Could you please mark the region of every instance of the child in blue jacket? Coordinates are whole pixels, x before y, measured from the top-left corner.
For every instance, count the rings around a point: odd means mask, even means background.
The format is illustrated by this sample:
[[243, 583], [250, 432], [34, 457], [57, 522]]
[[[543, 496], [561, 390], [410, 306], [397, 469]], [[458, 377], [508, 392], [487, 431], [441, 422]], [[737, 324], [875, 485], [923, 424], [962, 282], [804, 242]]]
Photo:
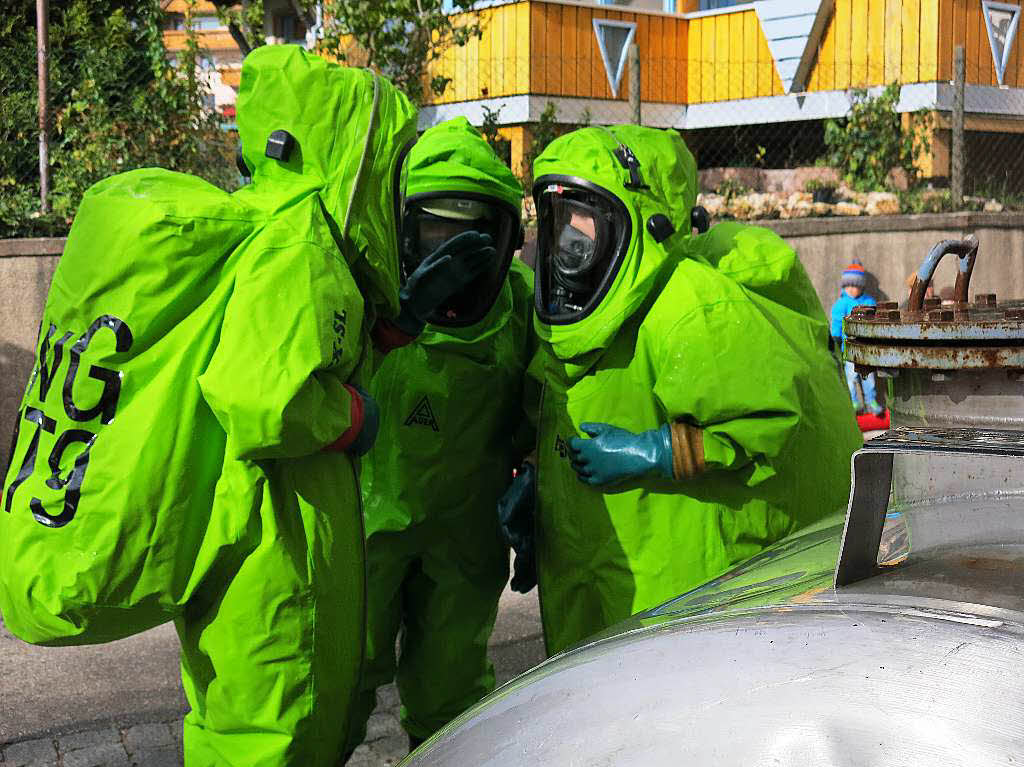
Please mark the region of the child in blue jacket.
[[[843, 319], [851, 314], [857, 306], [875, 306], [876, 302], [874, 298], [864, 293], [866, 282], [866, 274], [862, 264], [856, 260], [842, 271], [840, 297], [833, 305], [831, 311], [831, 334], [838, 346], [844, 346]], [[875, 374], [860, 375], [851, 361], [845, 361], [844, 366], [846, 378], [853, 405], [858, 414], [868, 411], [877, 416], [881, 416], [885, 410], [877, 403]], [[863, 393], [864, 403], [859, 399], [858, 382]]]

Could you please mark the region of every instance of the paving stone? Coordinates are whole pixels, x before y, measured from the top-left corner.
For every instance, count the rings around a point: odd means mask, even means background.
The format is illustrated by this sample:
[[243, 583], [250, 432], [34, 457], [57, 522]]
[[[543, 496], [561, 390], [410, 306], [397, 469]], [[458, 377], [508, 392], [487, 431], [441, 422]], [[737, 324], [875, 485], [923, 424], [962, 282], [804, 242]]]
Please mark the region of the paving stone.
[[393, 735], [400, 735], [405, 734], [395, 713], [388, 711], [382, 711], [378, 708], [376, 713], [371, 716], [367, 724], [367, 731], [365, 741], [370, 742]]
[[155, 748], [144, 748], [133, 754], [132, 763], [138, 767], [182, 767], [182, 759], [177, 746], [172, 745]]
[[183, 739], [183, 719], [179, 719], [170, 723], [171, 732], [176, 742], [181, 743]]
[[395, 765], [407, 755], [409, 744], [407, 736], [403, 733], [398, 735], [392, 735], [373, 742], [369, 744], [370, 749], [379, 761], [375, 763], [381, 767]]
[[38, 739], [12, 744], [3, 749], [3, 755], [5, 767], [32, 767], [56, 764], [57, 752], [51, 739]]
[[123, 742], [129, 753], [134, 755], [137, 750], [144, 749], [152, 749], [167, 746], [173, 746], [175, 742], [168, 724], [162, 723], [153, 723], [135, 725], [125, 730], [123, 736]]
[[132, 764], [122, 744], [118, 743], [114, 744], [106, 743], [68, 752], [63, 755], [62, 767], [127, 767]]
[[368, 745], [364, 744], [357, 747], [349, 759], [346, 763], [345, 767], [377, 767], [379, 764], [379, 759], [371, 750]]
[[378, 708], [397, 708], [400, 703], [399, 693], [395, 684], [389, 684], [378, 688], [377, 693]]
[[77, 750], [111, 744], [121, 745], [121, 733], [115, 728], [106, 728], [101, 730], [94, 730], [81, 732], [60, 736], [58, 742], [58, 747], [61, 753], [66, 753]]

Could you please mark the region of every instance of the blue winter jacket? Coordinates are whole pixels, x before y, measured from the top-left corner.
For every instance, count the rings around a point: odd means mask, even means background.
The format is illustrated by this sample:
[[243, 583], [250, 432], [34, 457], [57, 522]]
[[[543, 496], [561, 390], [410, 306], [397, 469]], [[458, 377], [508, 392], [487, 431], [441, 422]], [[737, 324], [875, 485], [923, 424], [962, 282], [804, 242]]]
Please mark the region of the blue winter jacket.
[[876, 300], [872, 297], [863, 293], [857, 298], [852, 298], [842, 290], [840, 296], [831, 309], [831, 317], [830, 330], [832, 337], [845, 340], [845, 335], [843, 331], [843, 319], [850, 314], [859, 306], [876, 306]]

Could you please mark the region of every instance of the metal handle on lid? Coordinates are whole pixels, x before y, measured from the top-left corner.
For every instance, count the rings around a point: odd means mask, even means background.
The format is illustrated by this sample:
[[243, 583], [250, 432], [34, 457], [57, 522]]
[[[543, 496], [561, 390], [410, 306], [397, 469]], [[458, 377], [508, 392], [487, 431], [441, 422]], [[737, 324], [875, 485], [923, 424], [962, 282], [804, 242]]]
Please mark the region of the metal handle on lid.
[[971, 234], [962, 240], [945, 240], [938, 243], [930, 250], [919, 269], [912, 286], [907, 309], [912, 312], [922, 312], [925, 294], [930, 284], [937, 265], [946, 254], [953, 253], [959, 257], [959, 267], [954, 289], [954, 302], [959, 303], [967, 303], [969, 286], [980, 242]]

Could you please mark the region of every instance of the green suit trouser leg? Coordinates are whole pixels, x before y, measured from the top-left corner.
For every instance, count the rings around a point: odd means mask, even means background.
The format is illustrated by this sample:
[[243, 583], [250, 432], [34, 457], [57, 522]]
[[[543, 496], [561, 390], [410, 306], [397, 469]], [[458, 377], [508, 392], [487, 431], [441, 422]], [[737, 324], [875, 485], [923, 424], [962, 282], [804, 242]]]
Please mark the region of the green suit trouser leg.
[[[256, 482], [248, 500], [255, 505], [245, 539], [233, 548], [244, 553], [225, 557], [190, 602], [176, 625], [181, 639], [183, 684], [192, 710], [185, 719], [184, 746], [186, 767], [277, 767], [281, 765], [334, 767], [340, 760], [362, 661], [365, 607], [363, 537], [355, 476], [348, 458], [324, 455], [290, 461], [278, 461]], [[235, 492], [230, 501], [243, 502]]]
[[[472, 518], [430, 519], [403, 530], [372, 533], [367, 540], [368, 598], [367, 656], [353, 724], [355, 746], [365, 737], [365, 725], [376, 703], [376, 688], [396, 679], [402, 703], [401, 724], [409, 735], [423, 740], [495, 688], [494, 669], [487, 656], [487, 647], [497, 614], [499, 599], [508, 577], [508, 551], [501, 538], [495, 513], [482, 512]], [[396, 639], [401, 634], [397, 664], [395, 655]]]

